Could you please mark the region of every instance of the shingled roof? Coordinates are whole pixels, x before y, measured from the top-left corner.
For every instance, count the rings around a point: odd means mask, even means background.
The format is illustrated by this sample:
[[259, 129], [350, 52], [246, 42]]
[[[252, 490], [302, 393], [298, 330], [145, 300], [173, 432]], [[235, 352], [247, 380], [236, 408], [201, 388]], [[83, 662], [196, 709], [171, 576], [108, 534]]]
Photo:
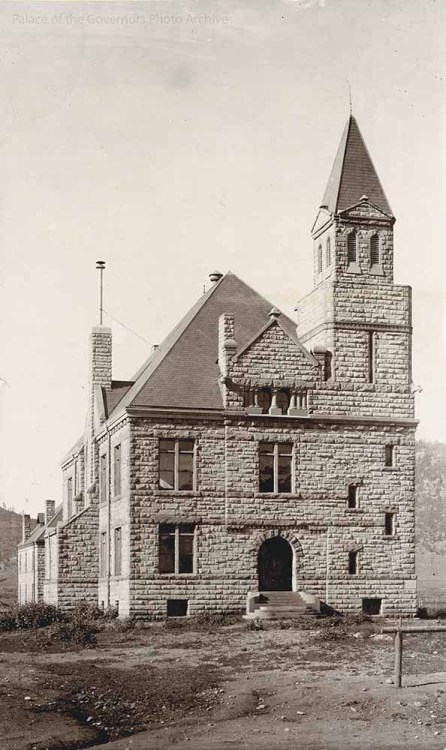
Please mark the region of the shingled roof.
[[330, 176], [321, 205], [326, 206], [331, 213], [338, 213], [359, 203], [362, 196], [366, 195], [372, 204], [389, 216], [393, 216], [392, 212], [355, 118], [351, 115], [344, 130]]
[[[235, 316], [235, 336], [239, 349], [245, 346], [268, 321], [268, 315], [273, 305], [229, 271], [216, 283], [197, 302], [157, 349], [151, 355], [132, 379], [134, 383], [126, 392], [110, 413], [111, 418], [127, 407], [152, 407], [221, 410], [223, 405], [220, 389], [218, 383], [219, 371], [217, 363], [218, 353], [218, 319], [224, 312]], [[296, 342], [296, 323], [282, 313], [279, 321], [283, 327]]]

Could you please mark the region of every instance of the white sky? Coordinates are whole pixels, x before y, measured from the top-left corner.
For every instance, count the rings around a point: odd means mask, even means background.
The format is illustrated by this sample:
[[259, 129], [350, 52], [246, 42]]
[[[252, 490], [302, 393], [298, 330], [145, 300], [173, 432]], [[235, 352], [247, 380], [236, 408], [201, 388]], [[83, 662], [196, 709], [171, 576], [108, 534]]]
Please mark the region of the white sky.
[[[414, 381], [425, 389], [417, 399], [420, 438], [446, 440], [445, 289], [444, 215], [446, 202], [445, 115], [445, 58], [446, 4], [440, 0], [270, 0], [169, 2], [55, 3], [0, 2], [0, 165], [0, 214], [2, 351], [0, 401], [3, 433], [1, 501], [32, 513], [42, 510], [45, 498], [61, 499], [60, 459], [83, 430], [86, 402], [87, 343], [90, 328], [97, 320], [97, 259], [107, 260], [105, 309], [151, 343], [159, 343], [200, 295], [212, 269], [231, 270], [292, 316], [296, 301], [311, 288], [312, 247], [310, 233], [348, 113], [347, 79], [352, 83], [353, 108], [397, 220], [395, 231], [396, 282], [414, 286]], [[114, 322], [114, 378], [129, 378], [147, 356], [151, 347]]]

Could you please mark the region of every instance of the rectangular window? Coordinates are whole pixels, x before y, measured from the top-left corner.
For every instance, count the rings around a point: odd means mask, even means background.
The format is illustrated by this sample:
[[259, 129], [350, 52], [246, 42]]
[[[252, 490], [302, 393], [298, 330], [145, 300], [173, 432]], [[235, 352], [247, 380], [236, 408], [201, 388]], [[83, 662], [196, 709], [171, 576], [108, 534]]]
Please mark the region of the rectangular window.
[[395, 465], [395, 446], [391, 444], [389, 444], [385, 446], [385, 466], [388, 467], [394, 467]]
[[388, 536], [394, 536], [395, 534], [395, 514], [391, 512], [386, 512], [385, 515], [385, 535]]
[[290, 493], [292, 490], [292, 458], [293, 448], [292, 444], [286, 443], [259, 443], [259, 491], [263, 493]]
[[170, 524], [162, 524], [159, 528], [159, 572], [162, 574], [186, 574], [194, 572], [194, 546], [195, 528], [193, 524], [176, 525]]
[[114, 468], [113, 472], [114, 482], [114, 496], [119, 496], [121, 493], [121, 445], [119, 444], [114, 447]]
[[103, 532], [100, 536], [100, 573], [101, 577], [105, 577], [107, 574], [107, 533]]
[[159, 445], [159, 488], [163, 490], [194, 490], [194, 440], [171, 440], [161, 439]]
[[119, 528], [115, 528], [114, 535], [114, 575], [121, 575], [122, 567], [122, 534], [120, 526]]
[[352, 575], [356, 575], [358, 572], [358, 567], [359, 555], [357, 551], [350, 551], [349, 554], [348, 564], [349, 570], [349, 574]]
[[350, 484], [348, 488], [348, 509], [355, 509], [359, 507], [359, 489], [357, 485]]
[[369, 331], [368, 334], [368, 383], [374, 383], [375, 377], [375, 340], [373, 331]]
[[101, 504], [106, 503], [107, 499], [107, 458], [105, 454], [100, 456], [100, 500]]

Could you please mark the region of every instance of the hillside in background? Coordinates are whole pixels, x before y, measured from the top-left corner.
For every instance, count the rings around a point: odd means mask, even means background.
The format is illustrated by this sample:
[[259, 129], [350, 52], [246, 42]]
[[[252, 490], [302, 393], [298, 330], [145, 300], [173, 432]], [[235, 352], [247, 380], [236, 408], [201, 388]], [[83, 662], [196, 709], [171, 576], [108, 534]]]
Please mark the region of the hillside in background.
[[0, 603], [15, 601], [17, 594], [17, 544], [21, 541], [22, 535], [22, 516], [12, 510], [0, 507]]
[[446, 606], [446, 444], [435, 442], [418, 441], [416, 452], [416, 559], [418, 582], [418, 591], [420, 604], [428, 606]]

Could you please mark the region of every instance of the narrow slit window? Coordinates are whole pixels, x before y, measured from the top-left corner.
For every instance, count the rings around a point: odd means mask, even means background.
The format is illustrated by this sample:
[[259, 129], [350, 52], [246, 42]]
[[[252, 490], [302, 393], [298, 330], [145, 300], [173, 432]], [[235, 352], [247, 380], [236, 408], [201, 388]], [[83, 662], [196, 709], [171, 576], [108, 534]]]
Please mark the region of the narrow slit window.
[[107, 462], [106, 455], [102, 454], [100, 457], [100, 475], [99, 479], [100, 483], [100, 501], [103, 505], [107, 500]]
[[118, 497], [121, 493], [121, 445], [119, 444], [114, 447], [114, 469], [113, 473], [114, 481], [114, 495]]
[[385, 515], [385, 535], [388, 536], [394, 536], [395, 534], [395, 514], [391, 512], [386, 512]]
[[350, 484], [348, 488], [348, 509], [357, 509], [359, 506], [359, 490], [358, 485]]
[[71, 476], [67, 481], [67, 509], [68, 517], [71, 517], [73, 510], [73, 479]]
[[331, 240], [329, 236], [326, 241], [326, 263], [327, 267], [331, 266]]
[[114, 575], [121, 575], [122, 569], [122, 531], [120, 526], [119, 528], [115, 528], [114, 537]]
[[333, 375], [332, 367], [332, 363], [333, 357], [332, 352], [328, 351], [325, 353], [324, 364], [324, 381], [327, 381], [331, 379]]
[[370, 243], [370, 266], [378, 265], [380, 262], [380, 257], [379, 238], [377, 234], [373, 234], [371, 238]]
[[395, 446], [391, 444], [389, 444], [385, 446], [385, 465], [387, 468], [394, 467], [395, 465]]
[[322, 244], [319, 244], [318, 249], [318, 274], [321, 274], [322, 272], [323, 263], [322, 248]]
[[107, 532], [102, 532], [100, 538], [100, 575], [104, 578], [107, 574]]
[[374, 383], [375, 377], [375, 339], [373, 331], [369, 331], [368, 334], [368, 383]]
[[349, 552], [348, 561], [348, 570], [350, 575], [356, 575], [358, 572], [358, 567], [359, 555], [357, 551], [351, 551]]
[[357, 263], [357, 238], [355, 232], [351, 232], [348, 236], [347, 241], [347, 258], [348, 264]]

